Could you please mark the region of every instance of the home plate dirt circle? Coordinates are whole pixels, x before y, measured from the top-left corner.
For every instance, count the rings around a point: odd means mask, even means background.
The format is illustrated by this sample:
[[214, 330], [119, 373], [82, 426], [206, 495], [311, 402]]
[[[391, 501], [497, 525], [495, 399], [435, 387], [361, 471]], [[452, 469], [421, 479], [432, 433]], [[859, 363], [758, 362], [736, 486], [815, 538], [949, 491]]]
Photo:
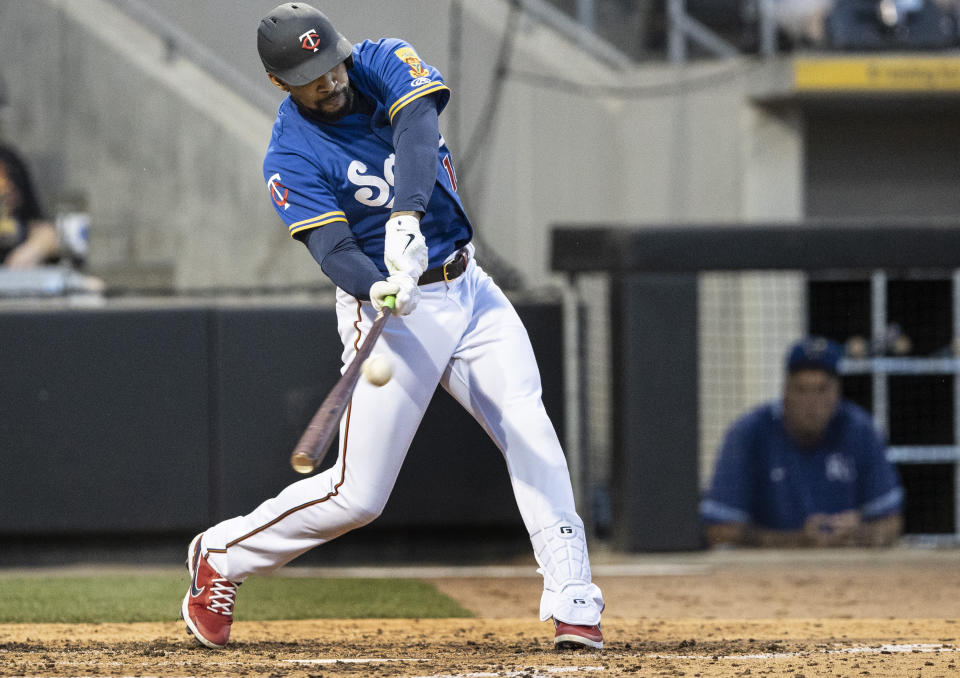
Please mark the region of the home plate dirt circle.
[[824, 676], [918, 676], [934, 678], [960, 675], [960, 571], [957, 550], [930, 553], [873, 551], [833, 553], [717, 554], [687, 558], [684, 562], [699, 566], [682, 571], [669, 568], [628, 576], [598, 569], [597, 580], [608, 602], [603, 624], [605, 647], [599, 651], [555, 651], [552, 624], [536, 620], [541, 581], [536, 577], [442, 577], [429, 580], [476, 614], [477, 618], [245, 621], [242, 597], [229, 647], [214, 651], [198, 647], [178, 622], [124, 624], [0, 624], [0, 676], [272, 676], [297, 678], [383, 676], [390, 678], [449, 678], [661, 675], [700, 678], [753, 675]]
[[601, 652], [555, 652], [545, 624], [517, 619], [311, 620], [292, 622], [237, 622], [234, 641], [226, 650], [211, 651], [197, 647], [176, 624], [0, 625], [0, 676], [243, 676], [264, 675], [300, 677], [341, 676], [445, 677], [594, 675], [601, 676], [641, 675], [738, 676], [746, 671], [798, 676], [896, 675], [957, 676], [960, 657], [956, 623], [943, 620], [851, 620], [847, 619], [763, 620], [678, 619], [666, 620], [612, 620], [605, 628], [608, 644]]

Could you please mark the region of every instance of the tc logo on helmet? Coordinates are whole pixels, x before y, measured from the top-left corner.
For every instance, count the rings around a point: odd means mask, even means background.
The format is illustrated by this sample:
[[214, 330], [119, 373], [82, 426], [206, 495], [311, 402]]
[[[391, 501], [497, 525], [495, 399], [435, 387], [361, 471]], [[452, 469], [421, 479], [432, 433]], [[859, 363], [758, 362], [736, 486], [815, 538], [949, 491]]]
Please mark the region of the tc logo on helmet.
[[301, 40], [301, 48], [315, 52], [319, 51], [320, 47], [320, 41], [318, 33], [315, 29], [311, 29], [297, 37]]

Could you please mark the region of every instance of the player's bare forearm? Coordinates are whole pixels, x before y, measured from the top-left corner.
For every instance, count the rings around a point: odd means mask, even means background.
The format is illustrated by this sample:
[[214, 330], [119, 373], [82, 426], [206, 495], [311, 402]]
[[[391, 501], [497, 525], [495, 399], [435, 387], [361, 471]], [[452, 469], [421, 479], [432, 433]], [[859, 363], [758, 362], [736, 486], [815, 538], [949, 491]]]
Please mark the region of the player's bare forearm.
[[774, 530], [762, 528], [755, 526], [746, 526], [744, 538], [744, 545], [769, 548], [799, 548], [811, 545], [808, 536], [801, 530]]
[[793, 548], [807, 545], [807, 539], [802, 531], [790, 531], [770, 530], [743, 523], [721, 523], [707, 526], [706, 531], [706, 538], [709, 546], [740, 546], [782, 548]]
[[34, 222], [30, 228], [28, 237], [24, 242], [10, 252], [3, 264], [11, 268], [28, 268], [43, 264], [46, 260], [55, 255], [59, 247], [59, 238], [53, 225], [48, 222]]
[[708, 525], [705, 530], [705, 535], [708, 545], [712, 547], [721, 546], [739, 545], [743, 544], [742, 538], [746, 527], [743, 523], [720, 523]]
[[837, 513], [820, 513], [809, 516], [804, 525], [804, 532], [808, 540], [808, 545], [817, 547], [856, 546], [858, 542], [858, 536], [862, 521], [860, 511], [850, 510]]
[[893, 545], [899, 538], [902, 533], [903, 519], [901, 514], [895, 514], [878, 519], [862, 522], [859, 527], [857, 535], [858, 546], [873, 547], [883, 547]]
[[707, 526], [706, 537], [709, 546], [740, 546], [764, 548], [799, 548], [817, 546], [841, 545], [835, 537], [829, 537], [822, 535], [814, 535], [808, 530], [775, 530], [742, 523], [726, 523]]

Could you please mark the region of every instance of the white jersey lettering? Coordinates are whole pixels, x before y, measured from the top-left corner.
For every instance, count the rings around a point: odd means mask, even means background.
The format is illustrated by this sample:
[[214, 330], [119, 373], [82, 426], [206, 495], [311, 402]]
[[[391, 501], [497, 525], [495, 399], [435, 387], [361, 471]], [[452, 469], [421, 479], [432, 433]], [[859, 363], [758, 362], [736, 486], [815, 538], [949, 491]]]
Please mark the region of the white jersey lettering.
[[394, 184], [394, 168], [395, 154], [390, 154], [384, 161], [383, 171], [385, 179], [373, 174], [367, 174], [368, 168], [363, 162], [356, 160], [350, 162], [347, 172], [347, 177], [351, 184], [362, 187], [353, 194], [359, 203], [373, 207], [392, 207], [394, 201], [390, 191]]

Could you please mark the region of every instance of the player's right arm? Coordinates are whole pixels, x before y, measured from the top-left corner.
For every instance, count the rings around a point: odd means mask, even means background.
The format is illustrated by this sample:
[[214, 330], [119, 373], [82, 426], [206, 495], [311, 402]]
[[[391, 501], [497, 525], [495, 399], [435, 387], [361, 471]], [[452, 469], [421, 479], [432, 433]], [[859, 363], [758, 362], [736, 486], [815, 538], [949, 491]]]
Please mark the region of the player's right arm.
[[345, 221], [333, 222], [322, 227], [313, 228], [292, 236], [304, 243], [325, 274], [341, 289], [359, 299], [368, 300], [371, 288], [376, 282], [385, 280], [383, 275], [369, 257], [364, 254]]
[[856, 535], [856, 544], [863, 546], [888, 546], [894, 544], [902, 533], [903, 523], [902, 514], [905, 494], [896, 468], [886, 457], [886, 441], [874, 426], [869, 414], [855, 409], [860, 429], [860, 436], [864, 442], [858, 449], [857, 462], [857, 503], [862, 520]]
[[370, 289], [375, 282], [382, 281], [384, 277], [374, 262], [364, 254], [351, 230], [346, 214], [341, 208], [333, 191], [325, 180], [323, 170], [302, 156], [279, 143], [275, 137], [266, 155], [263, 168], [268, 190], [275, 209], [287, 226], [290, 236], [304, 243], [323, 271], [337, 286], [358, 299], [368, 299]]

